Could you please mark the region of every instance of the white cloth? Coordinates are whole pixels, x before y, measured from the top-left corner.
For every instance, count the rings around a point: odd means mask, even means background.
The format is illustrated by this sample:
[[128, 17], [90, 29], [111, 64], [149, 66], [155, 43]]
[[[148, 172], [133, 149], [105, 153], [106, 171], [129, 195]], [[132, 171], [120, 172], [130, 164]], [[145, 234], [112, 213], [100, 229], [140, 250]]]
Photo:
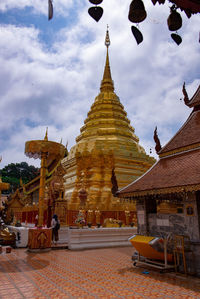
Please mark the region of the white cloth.
[[55, 228], [56, 224], [57, 223], [55, 219], [53, 218], [51, 222], [52, 229], [53, 228]]
[[[55, 228], [55, 227], [57, 223], [57, 221], [53, 218], [51, 222], [51, 227], [54, 228]], [[59, 219], [58, 222], [59, 223], [60, 223]]]

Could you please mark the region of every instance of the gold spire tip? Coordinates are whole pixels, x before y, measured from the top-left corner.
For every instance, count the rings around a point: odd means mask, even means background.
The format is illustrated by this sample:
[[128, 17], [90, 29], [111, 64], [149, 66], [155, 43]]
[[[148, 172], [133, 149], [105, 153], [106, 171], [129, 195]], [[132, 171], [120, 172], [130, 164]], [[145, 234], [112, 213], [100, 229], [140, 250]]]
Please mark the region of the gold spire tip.
[[44, 140], [48, 141], [48, 128], [47, 126], [45, 135]]
[[107, 24], [107, 29], [106, 33], [105, 44], [107, 48], [110, 46], [110, 43], [109, 30], [108, 31], [109, 28]]

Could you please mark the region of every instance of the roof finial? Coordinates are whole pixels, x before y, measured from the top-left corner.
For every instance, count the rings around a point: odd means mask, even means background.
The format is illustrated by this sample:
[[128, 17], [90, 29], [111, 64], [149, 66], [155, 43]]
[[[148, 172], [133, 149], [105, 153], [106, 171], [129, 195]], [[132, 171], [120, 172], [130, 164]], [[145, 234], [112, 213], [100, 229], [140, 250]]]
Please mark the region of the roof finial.
[[107, 48], [110, 46], [110, 43], [109, 30], [108, 31], [109, 27], [107, 24], [107, 29], [106, 33], [105, 44]]
[[187, 107], [189, 103], [189, 99], [185, 86], [185, 81], [182, 88], [182, 90], [184, 97], [184, 102], [186, 106], [187, 104]]
[[156, 144], [155, 148], [157, 155], [158, 153], [161, 149], [162, 149], [159, 138], [157, 132], [157, 127], [156, 125], [154, 132], [154, 140]]
[[47, 126], [45, 135], [44, 140], [47, 141], [48, 141], [48, 128]]

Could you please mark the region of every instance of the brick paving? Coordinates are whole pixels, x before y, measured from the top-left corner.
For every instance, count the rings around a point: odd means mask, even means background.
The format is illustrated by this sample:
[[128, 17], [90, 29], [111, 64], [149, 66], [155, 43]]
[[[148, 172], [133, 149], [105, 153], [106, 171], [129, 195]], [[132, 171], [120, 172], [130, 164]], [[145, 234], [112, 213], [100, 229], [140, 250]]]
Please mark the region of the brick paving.
[[160, 274], [159, 272], [148, 270], [149, 274], [143, 274], [144, 269], [140, 268], [136, 268], [132, 266], [131, 257], [133, 253], [133, 247], [127, 247], [123, 248], [112, 248], [80, 251], [58, 250], [53, 250], [43, 253], [30, 253], [25, 249], [13, 249], [9, 255], [4, 252], [0, 255], [0, 299], [36, 298], [63, 298], [144, 298], [200, 298], [200, 279], [196, 278], [180, 276], [170, 273]]

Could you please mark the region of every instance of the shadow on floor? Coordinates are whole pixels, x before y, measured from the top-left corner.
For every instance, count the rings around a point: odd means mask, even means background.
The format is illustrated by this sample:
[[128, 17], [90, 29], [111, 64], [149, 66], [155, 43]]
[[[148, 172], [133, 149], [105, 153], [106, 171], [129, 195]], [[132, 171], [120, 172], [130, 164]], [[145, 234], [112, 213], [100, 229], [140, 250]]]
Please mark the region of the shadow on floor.
[[131, 273], [134, 275], [140, 275], [146, 278], [148, 278], [155, 281], [156, 282], [160, 281], [161, 282], [165, 282], [172, 285], [176, 286], [183, 287], [186, 289], [191, 290], [196, 292], [200, 292], [200, 279], [196, 277], [191, 276], [187, 276], [179, 274], [176, 275], [174, 272], [168, 273], [162, 273], [162, 274], [158, 271], [154, 269], [138, 267], [137, 267], [132, 266], [124, 268], [118, 269], [118, 273], [123, 276], [126, 276], [126, 273]]
[[40, 259], [39, 261], [30, 259], [31, 258], [26, 258], [28, 259], [17, 259], [7, 260], [1, 261], [0, 266], [0, 272], [7, 273], [13, 273], [24, 272], [42, 269], [48, 266], [50, 262], [46, 260]]

